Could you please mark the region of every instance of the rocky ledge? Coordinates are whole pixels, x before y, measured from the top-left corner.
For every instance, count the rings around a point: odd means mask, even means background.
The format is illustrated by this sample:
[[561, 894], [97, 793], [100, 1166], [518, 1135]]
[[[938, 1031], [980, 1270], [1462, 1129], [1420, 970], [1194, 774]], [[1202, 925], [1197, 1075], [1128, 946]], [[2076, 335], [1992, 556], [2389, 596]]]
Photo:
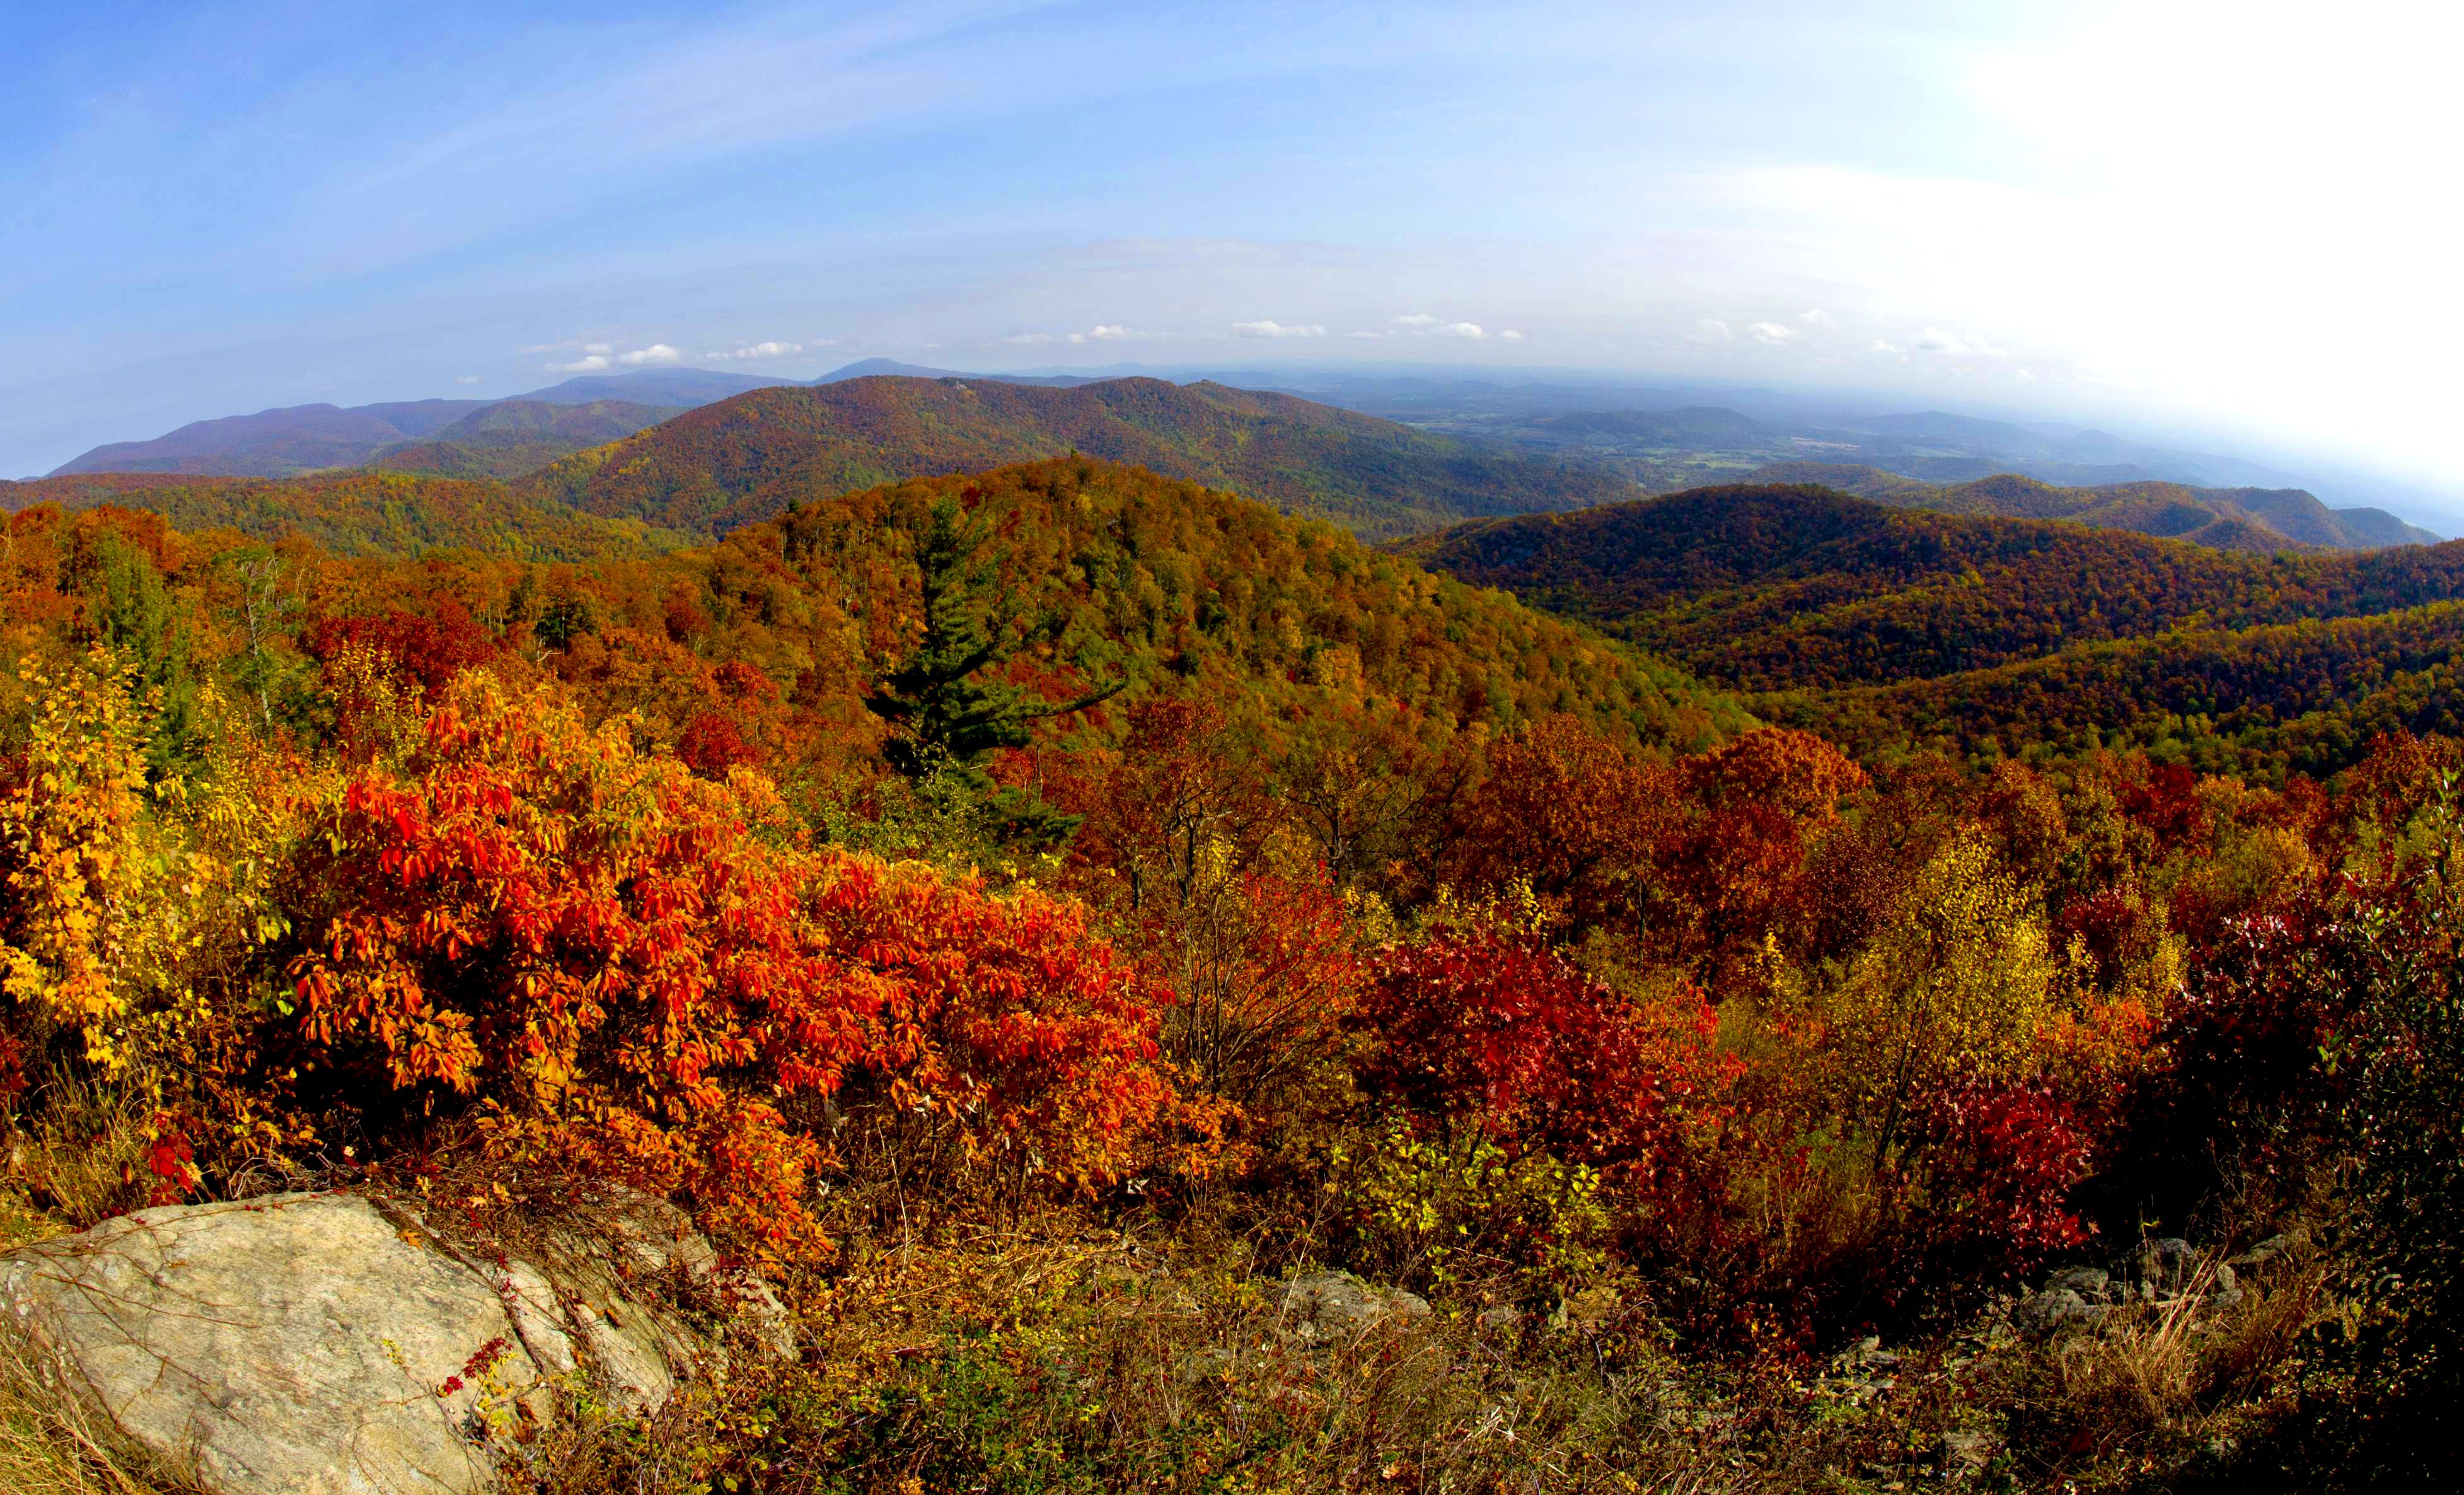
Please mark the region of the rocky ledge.
[[449, 1238], [409, 1205], [349, 1194], [294, 1194], [238, 1202], [152, 1209], [0, 1257], [0, 1304], [13, 1340], [0, 1353], [25, 1353], [166, 1466], [219, 1495], [402, 1495], [480, 1491], [569, 1392], [638, 1413], [654, 1410], [720, 1351], [692, 1306], [700, 1304], [759, 1326], [776, 1349], [784, 1328], [775, 1302], [759, 1285], [723, 1273], [713, 1250], [671, 1206], [632, 1195], [616, 1196], [513, 1251]]

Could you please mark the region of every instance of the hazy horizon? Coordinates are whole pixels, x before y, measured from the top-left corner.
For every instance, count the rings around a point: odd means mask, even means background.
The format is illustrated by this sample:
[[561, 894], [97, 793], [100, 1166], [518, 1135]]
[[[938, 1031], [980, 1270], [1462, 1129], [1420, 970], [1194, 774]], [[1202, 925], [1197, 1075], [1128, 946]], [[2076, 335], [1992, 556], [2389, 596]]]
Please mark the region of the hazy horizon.
[[1592, 5], [1247, 8], [1237, 13], [1089, 5], [533, 7], [514, 21], [472, 6], [93, 8], [29, 18], [0, 122], [0, 314], [16, 356], [0, 420], [0, 473], [44, 472], [93, 446], [275, 406], [512, 393], [580, 373], [672, 365], [801, 380], [869, 355], [954, 368], [1306, 367], [1342, 361], [1751, 384], [2202, 441], [2279, 465], [2330, 463], [2464, 495], [2464, 456], [2447, 435], [2447, 346], [2464, 326], [2442, 265], [2459, 210], [2435, 190], [2455, 130], [2435, 69], [2458, 23], [2407, 5], [2347, 7], [2330, 24], [2289, 6], [1777, 3], [1718, 9]]

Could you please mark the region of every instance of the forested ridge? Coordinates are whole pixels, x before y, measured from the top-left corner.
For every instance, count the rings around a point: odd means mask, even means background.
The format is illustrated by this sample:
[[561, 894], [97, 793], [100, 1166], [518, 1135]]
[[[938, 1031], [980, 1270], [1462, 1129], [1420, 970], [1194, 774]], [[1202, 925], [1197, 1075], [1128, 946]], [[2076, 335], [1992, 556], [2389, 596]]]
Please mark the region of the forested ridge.
[[2445, 688], [2454, 667], [2449, 602], [2464, 596], [2464, 543], [2350, 553], [2238, 554], [2065, 524], [1894, 510], [1812, 485], [1741, 485], [1578, 512], [1475, 523], [1406, 543], [1404, 550], [1442, 569], [1596, 625], [1720, 683], [1752, 694], [1767, 716], [1821, 730], [1864, 756], [1922, 745], [1981, 756], [2126, 744], [2219, 770], [2330, 774], [2353, 764], [2379, 731], [2453, 729]]
[[1815, 484], [1896, 506], [1984, 517], [2057, 520], [2262, 555], [2292, 547], [2349, 550], [2433, 543], [2437, 537], [2376, 508], [2330, 509], [2311, 493], [2294, 488], [2204, 487], [2166, 480], [2125, 480], [2084, 486], [2061, 486], [2008, 471], [1949, 484], [1929, 482], [1859, 464], [1783, 460], [1750, 474], [1758, 483]]
[[[1366, 1489], [2397, 1488], [2435, 1468], [2457, 1393], [2459, 990], [2453, 546], [2351, 556], [2233, 554], [2075, 525], [1889, 510], [1814, 487], [1758, 485], [1467, 525], [1381, 550], [1329, 519], [1083, 453], [857, 483], [868, 455], [767, 441], [726, 403], [613, 446], [542, 486], [379, 472], [212, 483], [88, 476], [12, 487], [1, 541], [0, 1097], [11, 1133], [0, 1247], [161, 1205], [340, 1189], [398, 1200], [489, 1261], [626, 1189], [668, 1199], [772, 1295], [790, 1352], [737, 1355], [651, 1416], [568, 1378], [502, 1396], [506, 1487], [531, 1492]], [[954, 462], [991, 428], [936, 428], [909, 386], [976, 410], [949, 381], [883, 379], [846, 397]], [[42, 1415], [0, 1381], [0, 1427]], [[1133, 425], [1134, 387], [1086, 407]]]
[[530, 558], [583, 560], [675, 547], [685, 537], [635, 522], [582, 514], [552, 501], [517, 497], [493, 479], [345, 469], [326, 474], [279, 480], [143, 474], [96, 474], [0, 482], [0, 510], [14, 511], [44, 503], [75, 508], [120, 504], [141, 507], [187, 531], [231, 529], [263, 542], [297, 536], [337, 556], [407, 556], [437, 549], [468, 549]]
[[1240, 492], [1252, 499], [1332, 520], [1370, 538], [1407, 533], [1470, 515], [1581, 506], [1631, 495], [1632, 485], [1599, 469], [1485, 450], [1409, 427], [1278, 393], [1130, 377], [1057, 389], [977, 379], [874, 376], [823, 386], [763, 389], [692, 412], [639, 435], [560, 461], [523, 481], [520, 492], [553, 497], [586, 511], [709, 534], [776, 515], [789, 506], [901, 479], [966, 471], [1077, 452]]

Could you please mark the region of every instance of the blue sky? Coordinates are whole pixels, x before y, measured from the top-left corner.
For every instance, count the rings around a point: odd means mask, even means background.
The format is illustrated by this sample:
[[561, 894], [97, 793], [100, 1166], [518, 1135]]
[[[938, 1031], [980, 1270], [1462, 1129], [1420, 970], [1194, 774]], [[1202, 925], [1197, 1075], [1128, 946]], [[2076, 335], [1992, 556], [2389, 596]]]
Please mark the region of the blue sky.
[[2464, 490], [2464, 444], [2454, 440], [2458, 108], [2445, 67], [2463, 36], [2444, 7], [2206, 3], [1259, 4], [293, 5], [16, 7], [0, 141], [0, 474], [43, 471], [91, 445], [272, 404], [517, 392], [588, 367], [667, 362], [801, 378], [869, 354], [964, 368], [1377, 360], [1616, 370], [1884, 391], [1920, 403], [2200, 431], [2280, 452], [2315, 451]]

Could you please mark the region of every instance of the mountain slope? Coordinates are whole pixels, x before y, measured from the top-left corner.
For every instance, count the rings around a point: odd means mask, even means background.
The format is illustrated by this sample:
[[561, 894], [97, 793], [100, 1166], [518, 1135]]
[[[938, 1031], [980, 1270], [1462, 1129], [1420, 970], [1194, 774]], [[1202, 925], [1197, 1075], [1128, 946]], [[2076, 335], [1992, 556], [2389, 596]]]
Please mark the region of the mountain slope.
[[2435, 544], [2439, 538], [2376, 508], [2332, 509], [2300, 489], [2203, 488], [2168, 481], [2139, 480], [2066, 488], [2008, 472], [1950, 484], [1930, 483], [1868, 466], [1842, 463], [1785, 462], [1767, 465], [1750, 475], [1750, 481], [1772, 483], [1815, 483], [1896, 506], [2010, 518], [2055, 519], [2189, 542], [2215, 548], [2261, 552], [2289, 547], [2362, 550], [2391, 546]]
[[366, 461], [369, 466], [454, 477], [510, 479], [537, 470], [564, 456], [627, 435], [683, 413], [682, 409], [609, 400], [572, 405], [532, 400], [508, 400], [482, 408], [437, 431], [429, 440], [402, 443], [377, 452]]
[[984, 380], [865, 377], [823, 386], [763, 390], [702, 409], [606, 447], [571, 457], [523, 481], [523, 489], [610, 517], [632, 517], [681, 529], [718, 533], [806, 502], [909, 477], [963, 471], [1076, 452], [1220, 487], [1334, 520], [1369, 537], [1401, 534], [1472, 515], [1578, 507], [1632, 495], [1632, 486], [1604, 472], [1487, 451], [1457, 440], [1286, 395], [1133, 377], [1054, 389]]
[[682, 539], [635, 523], [580, 514], [562, 505], [517, 498], [497, 482], [357, 470], [285, 480], [75, 475], [0, 485], [0, 509], [14, 511], [44, 502], [77, 510], [107, 504], [160, 513], [176, 528], [195, 533], [229, 528], [267, 542], [297, 534], [340, 556], [413, 556], [438, 549], [468, 549], [520, 558], [575, 560], [658, 552], [676, 547]]
[[108, 472], [150, 472], [277, 478], [314, 469], [355, 464], [382, 446], [430, 433], [488, 404], [483, 401], [429, 401], [401, 405], [342, 409], [326, 403], [264, 411], [252, 414], [195, 422], [148, 441], [114, 443], [93, 449], [55, 470], [52, 477]]
[[[408, 447], [433, 440], [465, 450], [417, 454], [410, 465], [465, 476], [512, 476], [584, 447], [607, 441], [678, 411], [775, 384], [774, 380], [693, 369], [648, 369], [621, 375], [583, 377], [505, 400], [430, 400], [381, 403], [346, 408], [319, 403], [195, 422], [153, 439], [99, 445], [55, 469], [51, 477], [105, 472], [155, 472], [212, 476], [277, 478], [382, 460], [390, 467], [407, 465], [389, 458]], [[522, 424], [534, 431], [533, 449], [519, 457], [473, 455], [514, 446], [506, 433]], [[568, 406], [599, 413], [582, 418], [569, 436], [543, 411]], [[638, 425], [600, 418], [619, 407], [655, 413]], [[473, 427], [466, 423], [510, 406], [522, 413]]]
[[1640, 502], [1468, 524], [1397, 547], [1469, 583], [1507, 589], [1533, 605], [1593, 623], [1705, 679], [1742, 690], [1763, 718], [1816, 730], [1865, 755], [1930, 746], [1983, 757], [2132, 743], [2208, 767], [2266, 775], [2331, 772], [2356, 760], [2377, 729], [2455, 730], [2464, 703], [2464, 542], [2370, 551], [2236, 553], [2065, 523], [1893, 509], [1815, 486], [1754, 485], [1692, 491]]
[[965, 475], [923, 478], [819, 500], [733, 532], [714, 547], [663, 558], [644, 581], [611, 569], [607, 581], [653, 600], [643, 610], [613, 589], [601, 600], [603, 616], [654, 610], [671, 573], [692, 578], [683, 592], [729, 622], [729, 637], [772, 675], [861, 699], [873, 666], [834, 654], [865, 638], [893, 649], [913, 635], [918, 606], [912, 548], [935, 502], [961, 496], [1001, 541], [1000, 594], [1022, 629], [1044, 617], [1067, 617], [1074, 635], [1104, 639], [1134, 675], [1207, 691], [1237, 711], [1261, 707], [1277, 731], [1313, 735], [1413, 718], [1504, 728], [1534, 716], [1569, 711], [1670, 749], [1698, 749], [1753, 725], [1734, 698], [1585, 628], [1370, 548], [1350, 535], [1225, 492], [1089, 457], [1060, 457]]
[[510, 397], [517, 401], [577, 405], [614, 401], [666, 407], [690, 408], [782, 383], [776, 379], [691, 368], [647, 368], [627, 373], [583, 375]]
[[1400, 547], [1435, 568], [1610, 630], [1708, 677], [1754, 690], [1837, 686], [1935, 677], [2035, 658], [2079, 642], [2146, 636], [2186, 625], [2238, 627], [2362, 615], [2464, 597], [2464, 542], [2356, 554], [2302, 553], [2236, 554], [2080, 525], [1892, 509], [1815, 486], [1753, 485], [1707, 489], [1560, 515], [1533, 515], [1461, 525]]

